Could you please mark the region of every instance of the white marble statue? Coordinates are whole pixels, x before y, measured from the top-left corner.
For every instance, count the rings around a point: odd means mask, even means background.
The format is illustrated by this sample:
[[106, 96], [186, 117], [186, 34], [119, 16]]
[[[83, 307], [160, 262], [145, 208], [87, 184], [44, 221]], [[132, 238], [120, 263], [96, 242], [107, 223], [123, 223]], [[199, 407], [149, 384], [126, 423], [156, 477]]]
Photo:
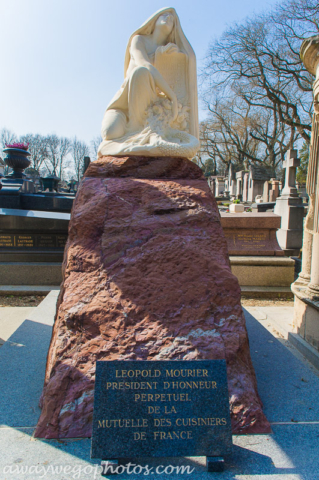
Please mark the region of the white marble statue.
[[124, 66], [124, 82], [106, 109], [102, 124], [102, 141], [97, 156], [110, 155], [177, 156], [192, 158], [199, 148], [196, 63], [194, 51], [183, 33], [179, 19], [174, 8], [165, 8], [156, 13], [131, 35], [126, 50]]

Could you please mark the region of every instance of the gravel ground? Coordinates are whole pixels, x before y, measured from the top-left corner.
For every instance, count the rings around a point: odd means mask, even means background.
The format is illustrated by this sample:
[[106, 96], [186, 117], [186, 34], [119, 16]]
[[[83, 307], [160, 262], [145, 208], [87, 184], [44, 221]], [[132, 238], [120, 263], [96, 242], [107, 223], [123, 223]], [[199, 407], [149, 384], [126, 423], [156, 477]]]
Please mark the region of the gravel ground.
[[285, 298], [280, 299], [276, 298], [250, 298], [243, 296], [242, 297], [241, 302], [243, 307], [248, 306], [258, 306], [262, 307], [267, 306], [272, 306], [276, 307], [281, 306], [293, 307], [294, 305], [294, 300], [289, 298], [285, 299]]
[[[11, 295], [9, 296], [0, 296], [0, 307], [27, 307], [38, 306], [45, 297], [47, 295], [23, 296], [19, 296]], [[263, 298], [249, 298], [242, 295], [242, 304], [245, 308], [245, 306], [293, 306], [294, 304], [293, 299]]]
[[46, 295], [23, 296], [10, 295], [8, 296], [0, 296], [0, 307], [35, 307], [39, 305], [44, 299]]

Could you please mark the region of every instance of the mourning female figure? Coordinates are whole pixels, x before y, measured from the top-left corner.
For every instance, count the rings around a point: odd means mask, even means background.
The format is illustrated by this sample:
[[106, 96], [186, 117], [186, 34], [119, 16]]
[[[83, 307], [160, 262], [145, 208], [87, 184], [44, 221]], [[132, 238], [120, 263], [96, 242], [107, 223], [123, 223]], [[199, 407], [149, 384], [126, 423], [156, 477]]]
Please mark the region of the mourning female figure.
[[192, 158], [199, 148], [198, 131], [196, 64], [195, 55], [181, 28], [178, 16], [173, 8], [167, 8], [157, 12], [132, 34], [127, 45], [124, 68], [124, 82], [107, 108], [102, 123], [102, 142], [99, 148], [98, 156], [109, 155], [124, 155], [129, 154], [151, 156], [177, 156]]

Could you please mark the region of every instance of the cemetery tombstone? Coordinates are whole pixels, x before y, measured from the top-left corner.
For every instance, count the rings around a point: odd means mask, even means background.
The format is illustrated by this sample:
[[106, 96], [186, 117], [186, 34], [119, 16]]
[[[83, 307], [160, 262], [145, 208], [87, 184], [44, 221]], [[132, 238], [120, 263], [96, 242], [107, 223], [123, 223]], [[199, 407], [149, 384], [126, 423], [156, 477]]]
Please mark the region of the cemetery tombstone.
[[300, 163], [300, 159], [297, 158], [297, 150], [291, 150], [288, 151], [286, 160], [282, 163], [285, 169], [285, 183], [280, 197], [277, 198], [274, 213], [281, 216], [281, 227], [277, 232], [277, 236], [278, 242], [282, 249], [291, 254], [298, 254], [302, 244], [304, 208], [302, 199], [298, 194], [296, 186], [296, 170]]
[[62, 262], [64, 249], [67, 239], [70, 214], [58, 212], [47, 212], [13, 209], [0, 208], [0, 261], [5, 262]]
[[277, 198], [278, 198], [280, 194], [279, 190], [280, 186], [280, 182], [274, 178], [272, 178], [271, 181], [271, 189], [269, 192], [269, 202], [275, 202]]
[[252, 202], [256, 200], [256, 196], [260, 196], [262, 199], [264, 192], [264, 185], [265, 181], [269, 181], [271, 177], [275, 177], [273, 169], [263, 166], [250, 165], [249, 169], [248, 188], [248, 201]]
[[245, 181], [247, 182], [246, 172], [245, 170], [241, 170], [241, 171], [236, 172], [236, 188], [237, 196], [236, 194], [237, 199], [239, 199], [243, 201], [247, 201], [246, 196], [247, 186], [245, 186]]
[[228, 172], [228, 179], [227, 183], [229, 192], [230, 198], [235, 198], [236, 196], [237, 187], [236, 178], [236, 174], [233, 166], [230, 162]]
[[265, 203], [269, 202], [269, 194], [270, 188], [271, 186], [269, 181], [265, 181], [264, 183], [263, 194], [263, 202]]
[[208, 176], [208, 182], [211, 190], [215, 195], [216, 183], [216, 177], [214, 176], [210, 176], [209, 178]]
[[244, 175], [243, 176], [243, 190], [242, 201], [247, 202], [248, 202], [248, 198], [249, 182], [249, 171], [245, 171]]
[[225, 187], [224, 182], [224, 177], [218, 176], [216, 177], [215, 186], [215, 193], [214, 191], [215, 197], [217, 197], [222, 196], [224, 192]]
[[[98, 151], [98, 159], [90, 164], [79, 187], [71, 215], [68, 240], [66, 247], [61, 300], [58, 305], [48, 357], [42, 400], [42, 412], [34, 435], [41, 438], [71, 438], [90, 437], [92, 432], [92, 411], [96, 363], [100, 360], [105, 364], [115, 360], [129, 362], [150, 360], [149, 365], [158, 361], [184, 362], [225, 359], [229, 381], [230, 412], [233, 433], [265, 433], [270, 431], [270, 425], [263, 413], [250, 354], [244, 316], [240, 301], [240, 289], [237, 278], [231, 273], [226, 240], [222, 230], [217, 204], [201, 169], [190, 160], [199, 149], [198, 115], [195, 54], [183, 32], [176, 11], [172, 8], [165, 8], [155, 13], [130, 36], [126, 52], [124, 83], [107, 108], [102, 123], [102, 142]], [[157, 46], [154, 70], [148, 70], [143, 63], [136, 65], [131, 49], [141, 53], [144, 41], [155, 42], [164, 37], [166, 43]], [[153, 91], [156, 68], [162, 73], [165, 97]], [[206, 399], [205, 408], [212, 418], [227, 418], [211, 411]], [[209, 455], [222, 453], [212, 448], [204, 452]], [[174, 454], [184, 454], [187, 448], [180, 448]], [[131, 401], [128, 406], [134, 413], [135, 404]], [[122, 393], [117, 388], [110, 395]], [[189, 444], [196, 448], [197, 441]]]

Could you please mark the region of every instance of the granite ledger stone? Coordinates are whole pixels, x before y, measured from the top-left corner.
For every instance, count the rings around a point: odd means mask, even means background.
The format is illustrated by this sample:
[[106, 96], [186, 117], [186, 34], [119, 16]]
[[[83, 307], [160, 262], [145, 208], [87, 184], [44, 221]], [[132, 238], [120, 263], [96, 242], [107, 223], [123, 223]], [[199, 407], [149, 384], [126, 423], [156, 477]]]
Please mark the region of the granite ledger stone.
[[[240, 302], [240, 288], [236, 277], [231, 273], [226, 242], [221, 225], [217, 205], [208, 185], [199, 168], [187, 159], [174, 159], [180, 178], [176, 178], [176, 171], [168, 167], [170, 158], [151, 158], [142, 160], [138, 157], [105, 157], [99, 159], [98, 171], [95, 162], [90, 165], [81, 184], [73, 207], [63, 265], [63, 280], [47, 363], [45, 382], [41, 402], [42, 411], [35, 433], [37, 437], [52, 438], [87, 437], [91, 435], [96, 360], [189, 360], [226, 359], [232, 428], [233, 433], [270, 433], [270, 426], [262, 411], [254, 370], [251, 361], [245, 321]], [[127, 175], [133, 164], [138, 168], [138, 178], [134, 169]]]

